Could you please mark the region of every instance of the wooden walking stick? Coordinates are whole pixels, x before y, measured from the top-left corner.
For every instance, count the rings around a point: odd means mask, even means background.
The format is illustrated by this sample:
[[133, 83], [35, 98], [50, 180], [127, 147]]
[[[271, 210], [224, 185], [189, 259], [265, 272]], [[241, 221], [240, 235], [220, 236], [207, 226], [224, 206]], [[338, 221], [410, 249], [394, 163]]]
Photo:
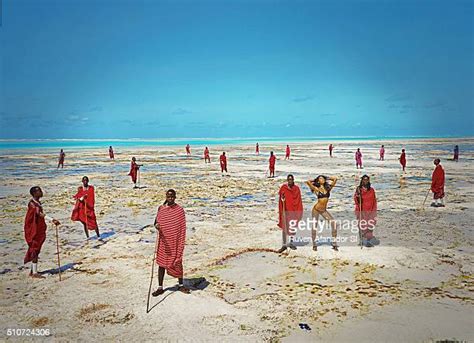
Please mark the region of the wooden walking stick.
[[422, 207], [423, 208], [424, 208], [427, 198], [430, 193], [431, 189], [428, 189], [428, 191], [423, 202]]
[[358, 224], [359, 238], [361, 250], [363, 248], [362, 235], [360, 224], [362, 217], [361, 215], [362, 211], [362, 201], [361, 192], [360, 185], [358, 189], [359, 197], [359, 222]]
[[58, 269], [59, 281], [61, 281], [61, 267], [60, 260], [59, 243], [58, 226], [59, 225], [55, 225], [56, 239], [57, 251]]
[[154, 274], [154, 268], [156, 257], [156, 253], [158, 245], [159, 233], [158, 231], [157, 234], [155, 245], [154, 254], [152, 262], [151, 270], [151, 274], [149, 287], [147, 299], [147, 308], [146, 313], [150, 312], [149, 311], [149, 307], [150, 297], [152, 286]]

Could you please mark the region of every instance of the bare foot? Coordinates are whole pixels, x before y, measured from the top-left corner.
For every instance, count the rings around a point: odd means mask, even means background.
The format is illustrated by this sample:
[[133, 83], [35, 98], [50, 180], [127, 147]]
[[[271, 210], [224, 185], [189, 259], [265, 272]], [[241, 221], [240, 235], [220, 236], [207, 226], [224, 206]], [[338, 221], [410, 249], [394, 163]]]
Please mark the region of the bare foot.
[[338, 248], [338, 246], [337, 245], [333, 245], [332, 248], [333, 250], [338, 251], [339, 251]]
[[312, 247], [313, 251], [317, 251], [317, 245], [313, 245], [313, 249]]
[[30, 273], [30, 277], [35, 278], [42, 279], [46, 278], [45, 277], [38, 273]]
[[158, 289], [152, 293], [152, 296], [155, 297], [160, 295], [164, 293], [164, 290], [161, 288]]
[[283, 246], [276, 252], [281, 253], [283, 252], [288, 249], [287, 248], [286, 246]]
[[179, 291], [186, 294], [190, 294], [190, 290], [184, 286], [180, 286], [179, 288], [178, 286], [178, 291]]

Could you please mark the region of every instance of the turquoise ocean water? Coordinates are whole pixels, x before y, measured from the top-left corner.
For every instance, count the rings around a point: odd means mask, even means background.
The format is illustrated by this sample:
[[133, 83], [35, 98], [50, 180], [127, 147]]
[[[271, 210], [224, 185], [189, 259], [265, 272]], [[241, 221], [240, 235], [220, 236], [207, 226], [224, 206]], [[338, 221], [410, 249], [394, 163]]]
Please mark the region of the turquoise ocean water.
[[0, 140], [0, 150], [37, 149], [61, 149], [72, 148], [76, 149], [85, 148], [96, 148], [112, 146], [115, 147], [138, 147], [169, 146], [202, 145], [239, 145], [246, 144], [253, 145], [257, 142], [260, 144], [323, 141], [331, 142], [344, 141], [357, 141], [362, 142], [370, 140], [405, 140], [438, 138], [455, 138], [453, 137], [429, 137], [425, 136], [395, 137], [379, 136], [381, 137], [307, 137], [243, 138], [190, 138], [168, 139], [86, 139], [82, 140], [78, 139], [21, 140]]

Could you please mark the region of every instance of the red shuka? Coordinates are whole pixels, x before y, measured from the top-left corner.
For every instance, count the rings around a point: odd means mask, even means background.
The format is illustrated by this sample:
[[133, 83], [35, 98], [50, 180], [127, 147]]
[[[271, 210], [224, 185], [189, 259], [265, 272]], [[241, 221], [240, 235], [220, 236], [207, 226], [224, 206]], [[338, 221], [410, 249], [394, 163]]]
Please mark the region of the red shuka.
[[155, 224], [158, 223], [160, 226], [158, 236], [158, 245], [156, 253], [156, 263], [161, 267], [165, 268], [168, 274], [179, 279], [183, 277], [183, 263], [182, 265], [186, 231], [186, 225], [185, 212], [183, 208], [177, 204], [170, 206], [164, 205], [159, 207], [156, 215]]
[[25, 240], [28, 245], [28, 249], [24, 259], [25, 264], [29, 262], [38, 257], [46, 237], [46, 232], [47, 226], [44, 218], [43, 211], [42, 207], [40, 203], [32, 199], [30, 200], [25, 218], [24, 227], [24, 234]]
[[256, 147], [256, 151], [255, 149], [256, 153], [259, 153], [259, 146], [257, 143]]
[[137, 182], [137, 176], [139, 168], [140, 168], [136, 162], [132, 161], [131, 164], [130, 170], [128, 175], [131, 176], [132, 182], [135, 183]]
[[209, 159], [209, 150], [207, 147], [204, 151], [204, 158], [207, 159], [205, 158]]
[[109, 148], [109, 157], [112, 159], [114, 159], [114, 152], [112, 148]]
[[375, 191], [372, 187], [368, 190], [364, 187], [361, 187], [360, 198], [357, 189], [354, 195], [355, 211], [356, 217], [359, 222], [359, 226], [362, 231], [365, 238], [369, 239], [373, 237], [372, 231], [376, 224], [377, 208], [377, 203]]
[[[285, 229], [288, 234], [294, 234], [294, 232], [290, 232], [290, 222], [295, 220], [300, 221], [302, 217], [303, 213], [303, 207], [300, 188], [296, 184], [290, 188], [286, 183], [280, 187], [279, 194], [279, 221], [278, 225], [281, 229]], [[285, 206], [286, 226], [283, 218], [283, 207], [282, 194], [285, 198]]]
[[[95, 213], [94, 209], [95, 201], [95, 196], [94, 187], [89, 185], [87, 190], [83, 186], [78, 187], [78, 192], [74, 195], [74, 199], [76, 199], [76, 203], [72, 212], [71, 220], [75, 221], [79, 221], [83, 224], [85, 224], [88, 230], [94, 230], [98, 227]], [[84, 197], [84, 201], [78, 200], [82, 197]]]
[[220, 162], [221, 170], [223, 171], [227, 171], [227, 159], [225, 155], [220, 155]]
[[291, 151], [289, 146], [287, 146], [286, 149], [286, 157], [290, 157], [290, 153]]
[[432, 175], [431, 191], [432, 191], [434, 195], [434, 199], [440, 199], [444, 197], [445, 171], [439, 163], [435, 168]]
[[65, 153], [63, 152], [61, 152], [59, 156], [59, 164], [63, 164], [65, 159]]
[[402, 152], [400, 158], [400, 163], [404, 168], [406, 165], [406, 156], [405, 152]]
[[188, 154], [192, 153], [190, 151], [190, 147], [188, 144], [186, 147], [186, 153]]
[[270, 155], [269, 162], [269, 169], [272, 171], [274, 171], [275, 167], [276, 157], [277, 156], [273, 155], [271, 157]]

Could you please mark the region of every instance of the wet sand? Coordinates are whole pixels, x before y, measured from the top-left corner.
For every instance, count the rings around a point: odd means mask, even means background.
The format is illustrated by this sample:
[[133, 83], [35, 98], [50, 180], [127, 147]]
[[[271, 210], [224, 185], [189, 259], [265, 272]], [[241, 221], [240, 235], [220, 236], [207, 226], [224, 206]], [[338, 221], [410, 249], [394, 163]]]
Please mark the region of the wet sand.
[[[292, 143], [292, 159], [283, 161], [285, 144], [260, 144], [260, 156], [255, 155], [253, 146], [210, 146], [212, 164], [205, 164], [202, 158], [203, 147], [191, 147], [193, 155], [187, 159], [183, 147], [116, 149], [116, 161], [109, 161], [107, 149], [67, 149], [64, 169], [56, 170], [56, 151], [11, 151], [2, 156], [4, 175], [1, 181], [1, 275], [2, 338], [7, 339], [6, 328], [49, 328], [53, 339], [60, 341], [97, 339], [111, 341], [159, 340], [236, 341], [400, 341], [415, 342], [446, 339], [473, 340], [474, 297], [473, 252], [474, 139], [438, 140], [335, 142], [334, 158], [328, 157], [327, 142]], [[353, 192], [362, 174], [368, 174], [377, 193], [379, 211], [376, 235], [382, 243], [377, 247], [361, 249], [357, 246], [341, 246], [339, 253], [322, 244], [315, 253], [307, 243], [280, 255], [274, 251], [281, 246], [281, 233], [277, 226], [277, 194], [288, 173], [292, 173], [302, 192], [305, 210], [310, 211], [316, 200], [302, 182], [321, 174], [337, 176], [340, 180], [331, 194], [329, 211], [337, 218], [353, 217]], [[156, 234], [152, 226], [157, 207], [164, 201], [164, 193], [169, 187], [177, 190], [177, 202], [186, 209], [188, 226], [184, 262], [186, 283], [194, 289], [190, 296], [175, 291], [176, 280], [165, 276], [165, 287], [171, 287], [163, 296], [151, 299], [152, 310], [146, 314], [146, 302]], [[46, 277], [42, 280], [28, 278], [29, 267], [22, 264], [26, 248], [23, 236], [23, 221], [29, 197], [29, 187], [40, 184], [45, 194], [43, 201], [45, 212], [61, 221], [60, 233], [62, 281], [58, 283], [55, 234], [51, 226], [41, 253], [39, 267]], [[86, 242], [81, 224], [70, 222], [74, 194], [84, 174], [96, 188], [96, 213], [104, 244], [92, 238]], [[422, 209], [436, 156], [441, 158], [446, 172], [446, 208], [429, 208], [431, 195]], [[134, 188], [127, 175], [132, 155], [142, 164], [139, 190]], [[276, 179], [266, 178], [268, 154], [271, 149], [277, 154]], [[224, 150], [228, 158], [229, 176], [221, 176], [217, 157]], [[407, 150], [407, 172], [402, 175], [398, 159], [402, 147]], [[355, 169], [354, 152], [359, 146], [363, 154], [364, 170]], [[454, 143], [461, 146], [461, 162], [449, 161]], [[377, 161], [380, 143], [386, 146], [385, 161]], [[301, 330], [299, 323], [307, 323], [312, 330]]]

